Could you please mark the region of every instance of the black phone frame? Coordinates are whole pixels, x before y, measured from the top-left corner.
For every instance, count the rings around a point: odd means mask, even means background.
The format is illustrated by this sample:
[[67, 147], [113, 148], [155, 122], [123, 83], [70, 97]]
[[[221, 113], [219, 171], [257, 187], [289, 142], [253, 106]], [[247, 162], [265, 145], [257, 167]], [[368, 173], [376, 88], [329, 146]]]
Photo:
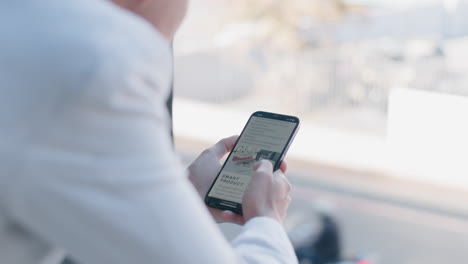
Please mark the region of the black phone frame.
[[[298, 117], [262, 111], [256, 111], [250, 116], [239, 137], [235, 143], [233, 149], [236, 147], [239, 140], [243, 135], [245, 130], [248, 126], [253, 116], [254, 117], [259, 117], [290, 122], [295, 123], [296, 125], [293, 130], [288, 139], [280, 155], [280, 159], [278, 161], [275, 165], [273, 171], [276, 171], [280, 166], [300, 126], [300, 121]], [[230, 201], [208, 196], [217, 180], [224, 168], [226, 164], [230, 159], [232, 154], [232, 150], [228, 156], [226, 160], [211, 185], [208, 191], [205, 196], [204, 200], [207, 206], [223, 210], [229, 210], [239, 215], [243, 215], [242, 208], [242, 204]]]

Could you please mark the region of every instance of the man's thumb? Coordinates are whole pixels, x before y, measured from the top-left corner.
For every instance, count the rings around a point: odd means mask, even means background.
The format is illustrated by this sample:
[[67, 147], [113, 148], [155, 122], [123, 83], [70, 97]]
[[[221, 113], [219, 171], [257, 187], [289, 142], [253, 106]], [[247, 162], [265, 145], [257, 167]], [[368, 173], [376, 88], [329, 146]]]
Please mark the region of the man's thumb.
[[253, 169], [257, 172], [265, 172], [272, 173], [273, 169], [273, 165], [272, 165], [271, 161], [264, 159], [263, 159], [254, 164]]

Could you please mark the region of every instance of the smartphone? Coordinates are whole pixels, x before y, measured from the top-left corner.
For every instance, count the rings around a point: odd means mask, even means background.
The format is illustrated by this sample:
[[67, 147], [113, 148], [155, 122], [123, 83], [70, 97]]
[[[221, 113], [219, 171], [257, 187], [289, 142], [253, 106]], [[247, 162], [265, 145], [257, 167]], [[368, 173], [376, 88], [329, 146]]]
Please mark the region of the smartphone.
[[248, 121], [236, 143], [206, 195], [205, 202], [208, 206], [225, 210], [229, 210], [238, 214], [242, 215], [242, 202], [245, 190], [254, 172], [252, 167], [258, 160], [266, 159], [272, 162], [274, 171], [278, 169], [299, 128], [300, 122], [298, 117], [260, 111], [257, 111], [251, 115]]

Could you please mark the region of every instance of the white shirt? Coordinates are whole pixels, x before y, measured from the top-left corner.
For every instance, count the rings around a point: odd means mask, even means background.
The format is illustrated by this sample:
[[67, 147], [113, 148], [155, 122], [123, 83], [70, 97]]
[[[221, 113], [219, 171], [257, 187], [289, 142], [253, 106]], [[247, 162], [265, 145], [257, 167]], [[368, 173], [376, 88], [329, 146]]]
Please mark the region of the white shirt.
[[60, 248], [81, 264], [125, 263], [297, 263], [292, 247], [281, 225], [272, 219], [259, 217], [246, 222], [239, 236], [230, 243], [226, 241], [188, 180], [184, 169], [172, 150], [168, 127], [168, 117], [164, 102], [168, 94], [171, 62], [168, 44], [151, 26], [135, 16], [105, 1], [85, 0], [2, 0], [0, 7], [0, 264], [45, 263]]

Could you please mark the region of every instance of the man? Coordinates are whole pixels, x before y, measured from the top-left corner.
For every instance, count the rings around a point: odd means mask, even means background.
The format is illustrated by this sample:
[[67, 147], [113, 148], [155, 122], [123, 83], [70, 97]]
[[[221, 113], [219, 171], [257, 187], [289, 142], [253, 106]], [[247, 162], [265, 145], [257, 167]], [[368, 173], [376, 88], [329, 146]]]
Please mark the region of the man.
[[[0, 2], [0, 92], [0, 263], [58, 263], [66, 253], [79, 263], [297, 263], [293, 250], [281, 225], [290, 201], [290, 186], [280, 170], [273, 175], [271, 164], [265, 161], [255, 165], [256, 172], [246, 191], [242, 217], [227, 211], [207, 209], [201, 200], [219, 169], [219, 159], [233, 147], [236, 137], [224, 139], [203, 153], [188, 169], [189, 180], [170, 144], [169, 121], [165, 101], [169, 93], [171, 66], [169, 43], [185, 13], [186, 2], [182, 0], [124, 0], [112, 2], [103, 0], [57, 0], [27, 1], [5, 0]], [[244, 225], [240, 235], [229, 245], [214, 222], [230, 221]]]

